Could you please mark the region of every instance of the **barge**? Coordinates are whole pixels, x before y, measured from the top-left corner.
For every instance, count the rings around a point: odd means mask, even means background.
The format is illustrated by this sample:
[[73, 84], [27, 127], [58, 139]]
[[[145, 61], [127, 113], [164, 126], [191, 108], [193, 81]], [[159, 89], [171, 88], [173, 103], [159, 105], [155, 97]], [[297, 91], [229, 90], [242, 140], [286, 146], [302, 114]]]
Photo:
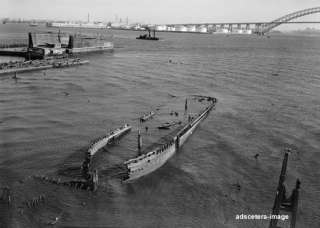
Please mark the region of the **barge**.
[[23, 57], [27, 60], [43, 59], [47, 59], [49, 57], [59, 57], [64, 56], [73, 57], [78, 54], [85, 53], [83, 54], [94, 52], [113, 52], [114, 48], [114, 44], [111, 40], [112, 38], [104, 34], [90, 35], [75, 34], [71, 35], [65, 34], [67, 33], [56, 33], [52, 32], [38, 33], [28, 33], [28, 41], [26, 42], [18, 41], [20, 42], [12, 43], [10, 40], [0, 44], [0, 55], [11, 56]]
[[146, 175], [154, 171], [159, 168], [166, 163], [168, 159], [170, 159], [185, 142], [188, 138], [193, 132], [200, 123], [201, 121], [205, 119], [210, 112], [215, 106], [217, 99], [212, 97], [207, 97], [201, 96], [209, 101], [209, 105], [201, 112], [195, 117], [190, 117], [188, 122], [177, 131], [177, 133], [172, 136], [167, 137], [166, 142], [159, 146], [159, 145], [150, 151], [137, 157], [124, 162], [127, 170], [127, 174], [124, 179], [124, 182], [130, 182], [141, 177]]

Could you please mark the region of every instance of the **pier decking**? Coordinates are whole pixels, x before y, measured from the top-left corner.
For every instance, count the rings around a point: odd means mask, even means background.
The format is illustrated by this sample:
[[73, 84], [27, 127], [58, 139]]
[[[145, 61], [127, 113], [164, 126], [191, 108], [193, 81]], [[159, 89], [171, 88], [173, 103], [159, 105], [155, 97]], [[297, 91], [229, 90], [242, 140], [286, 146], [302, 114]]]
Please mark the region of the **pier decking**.
[[0, 51], [0, 57], [1, 55], [4, 56], [13, 56], [22, 57], [26, 58], [27, 54], [27, 48], [23, 47], [17, 47], [13, 48], [1, 48]]
[[30, 61], [22, 62], [6, 63], [0, 64], [0, 75], [4, 75], [20, 73], [44, 70], [54, 68], [58, 68], [75, 66], [79, 65], [88, 64], [89, 62], [88, 60], [72, 59], [66, 59], [45, 60], [37, 61]]

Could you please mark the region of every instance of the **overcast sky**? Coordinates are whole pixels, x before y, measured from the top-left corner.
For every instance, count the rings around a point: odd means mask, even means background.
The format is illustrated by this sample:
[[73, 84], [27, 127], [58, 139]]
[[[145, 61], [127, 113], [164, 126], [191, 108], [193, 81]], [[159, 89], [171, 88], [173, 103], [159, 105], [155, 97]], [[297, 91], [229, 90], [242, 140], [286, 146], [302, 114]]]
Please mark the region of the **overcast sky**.
[[[86, 20], [89, 12], [91, 20], [102, 21], [114, 21], [116, 16], [123, 19], [128, 17], [130, 22], [135, 22], [154, 23], [158, 24], [165, 23], [230, 22], [263, 21], [269, 21], [289, 13], [302, 9], [320, 6], [320, 0], [159, 0], [155, 1], [151, 0], [0, 0], [0, 17], [33, 19], [76, 20]], [[315, 20], [320, 21], [320, 13], [312, 16], [307, 16], [299, 20]]]

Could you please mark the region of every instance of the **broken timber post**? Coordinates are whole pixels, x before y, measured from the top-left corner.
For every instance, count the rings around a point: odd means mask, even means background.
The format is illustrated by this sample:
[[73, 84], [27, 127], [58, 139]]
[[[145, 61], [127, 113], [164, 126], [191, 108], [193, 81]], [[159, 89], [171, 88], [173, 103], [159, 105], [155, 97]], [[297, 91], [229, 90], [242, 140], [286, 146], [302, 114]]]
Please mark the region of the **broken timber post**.
[[[280, 173], [279, 181], [272, 211], [272, 215], [274, 216], [278, 216], [280, 211], [286, 211], [291, 213], [290, 226], [290, 228], [295, 228], [297, 213], [298, 205], [299, 192], [300, 184], [301, 183], [299, 179], [297, 179], [295, 188], [294, 189], [291, 195], [288, 199], [286, 196], [286, 189], [284, 183], [286, 175], [287, 166], [289, 151], [291, 150], [289, 150], [285, 153], [284, 158], [282, 164], [281, 175]], [[270, 220], [269, 228], [278, 228], [277, 223], [278, 223], [278, 219], [272, 218]]]

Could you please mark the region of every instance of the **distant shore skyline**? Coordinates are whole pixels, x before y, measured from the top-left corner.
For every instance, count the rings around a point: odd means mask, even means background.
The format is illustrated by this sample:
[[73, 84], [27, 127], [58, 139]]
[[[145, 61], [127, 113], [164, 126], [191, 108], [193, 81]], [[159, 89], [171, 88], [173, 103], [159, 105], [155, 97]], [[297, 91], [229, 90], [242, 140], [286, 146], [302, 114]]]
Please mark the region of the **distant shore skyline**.
[[[1, 4], [0, 14], [2, 18], [10, 18], [30, 20], [77, 21], [86, 21], [89, 13], [91, 21], [112, 22], [121, 17], [124, 22], [128, 17], [129, 23], [162, 24], [203, 23], [240, 22], [238, 23], [251, 22], [267, 22], [296, 11], [308, 8], [316, 7], [320, 5], [317, 0], [284, 0], [280, 1], [276, 0], [223, 0], [190, 0], [187, 2], [180, 0], [165, 0], [153, 2], [149, 0], [145, 0], [135, 1], [133, 5], [131, 0], [124, 0], [120, 1], [110, 0], [70, 0], [66, 1], [60, 0], [0, 0]], [[320, 28], [320, 25], [314, 24], [312, 25], [281, 25], [280, 29], [296, 29], [310, 27]], [[315, 14], [295, 19], [302, 21], [320, 21], [320, 14]]]

